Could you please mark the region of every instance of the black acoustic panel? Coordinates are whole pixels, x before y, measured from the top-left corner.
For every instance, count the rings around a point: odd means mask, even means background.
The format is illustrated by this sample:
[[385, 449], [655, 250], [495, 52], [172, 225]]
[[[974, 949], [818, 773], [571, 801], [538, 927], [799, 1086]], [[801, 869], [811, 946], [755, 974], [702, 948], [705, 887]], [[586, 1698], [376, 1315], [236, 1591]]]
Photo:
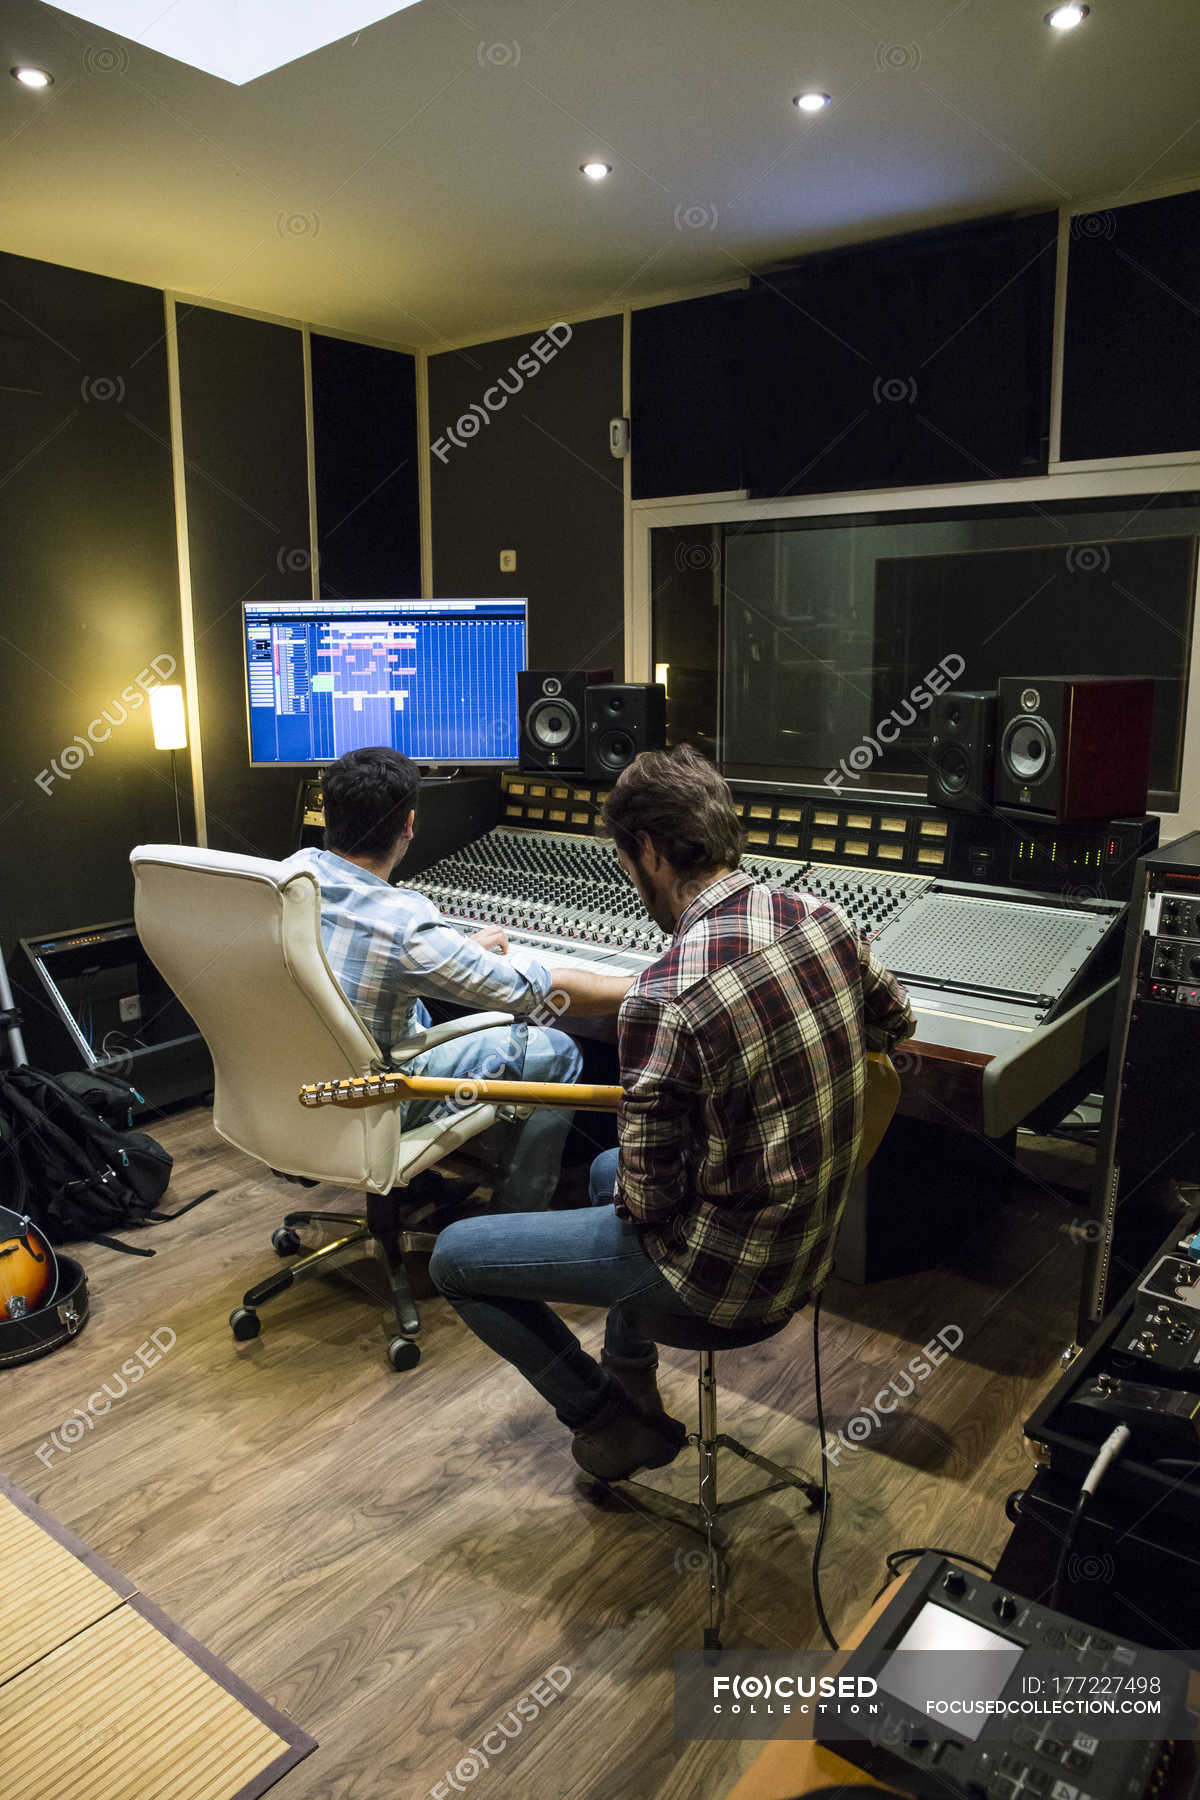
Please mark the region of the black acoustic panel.
[[209, 843], [212, 848], [270, 857], [287, 855], [295, 813], [296, 772], [249, 767], [241, 608], [245, 600], [306, 598], [310, 595], [308, 490], [302, 345], [300, 331], [201, 307], [179, 308], [180, 375], [193, 605]]
[[1064, 357], [1061, 457], [1068, 460], [1197, 450], [1200, 446], [1200, 191], [1074, 217], [1070, 229]]
[[[623, 664], [623, 470], [608, 450], [608, 420], [621, 411], [621, 319], [609, 317], [554, 329], [558, 345], [540, 332], [434, 356], [429, 363], [434, 595], [442, 597], [518, 594], [529, 598], [528, 666], [571, 669]], [[499, 551], [516, 549], [516, 573], [499, 573]]]
[[421, 594], [415, 358], [403, 353], [312, 334], [310, 342], [314, 417], [315, 478], [320, 588], [322, 595], [345, 598], [417, 597]]
[[736, 489], [743, 486], [741, 416], [743, 329], [748, 293], [739, 291], [633, 311], [631, 323], [631, 426], [632, 494], [635, 499]]
[[[73, 926], [81, 918], [126, 916], [132, 909], [128, 851], [137, 841], [175, 838], [169, 756], [153, 749], [146, 689], [160, 679], [183, 680], [162, 293], [155, 290], [7, 254], [0, 261], [0, 531], [4, 548], [0, 616], [5, 756], [0, 788], [2, 947], [11, 955], [17, 937]], [[187, 754], [179, 758], [184, 830], [191, 828]]]
[[1047, 467], [1056, 215], [1048, 213], [1022, 219], [1004, 219], [912, 236], [814, 257], [752, 284], [744, 315], [746, 380], [743, 431], [746, 484], [757, 496], [852, 490], [1039, 474]]

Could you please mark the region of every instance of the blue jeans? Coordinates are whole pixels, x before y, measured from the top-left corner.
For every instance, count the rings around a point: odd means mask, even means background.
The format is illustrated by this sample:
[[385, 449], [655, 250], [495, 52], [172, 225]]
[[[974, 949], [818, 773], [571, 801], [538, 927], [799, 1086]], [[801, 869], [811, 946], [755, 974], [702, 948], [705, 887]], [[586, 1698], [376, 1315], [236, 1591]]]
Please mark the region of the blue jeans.
[[[568, 1083], [578, 1081], [583, 1058], [572, 1038], [560, 1031], [517, 1023], [510, 1028], [499, 1028], [454, 1038], [405, 1064], [407, 1072], [435, 1077], [482, 1077]], [[507, 1211], [541, 1211], [549, 1208], [561, 1171], [562, 1152], [575, 1114], [568, 1108], [537, 1107], [525, 1121], [497, 1125], [482, 1138], [498, 1167], [494, 1196], [497, 1206]], [[406, 1129], [432, 1117], [455, 1111], [455, 1101], [408, 1102], [403, 1120]]]
[[570, 1428], [586, 1425], [614, 1394], [615, 1379], [583, 1349], [576, 1337], [546, 1302], [608, 1306], [605, 1345], [609, 1354], [626, 1358], [648, 1357], [655, 1347], [632, 1333], [617, 1304], [632, 1299], [693, 1317], [643, 1248], [633, 1223], [618, 1218], [613, 1203], [618, 1151], [603, 1152], [592, 1164], [589, 1209], [461, 1220], [440, 1232], [429, 1266], [434, 1283], [477, 1336], [517, 1368]]

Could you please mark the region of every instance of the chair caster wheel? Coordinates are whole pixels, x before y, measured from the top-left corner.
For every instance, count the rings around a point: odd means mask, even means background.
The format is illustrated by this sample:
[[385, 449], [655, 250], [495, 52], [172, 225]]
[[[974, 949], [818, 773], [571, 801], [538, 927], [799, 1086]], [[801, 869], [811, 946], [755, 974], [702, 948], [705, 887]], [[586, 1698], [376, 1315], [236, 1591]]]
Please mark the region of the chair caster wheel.
[[261, 1321], [256, 1311], [243, 1307], [237, 1307], [229, 1314], [229, 1322], [236, 1341], [247, 1341], [255, 1338], [261, 1333]]
[[271, 1241], [273, 1249], [282, 1258], [298, 1254], [302, 1248], [302, 1241], [297, 1231], [289, 1226], [282, 1226], [273, 1231]]
[[387, 1351], [388, 1362], [394, 1371], [401, 1372], [415, 1367], [420, 1360], [421, 1354], [420, 1346], [409, 1338], [398, 1336], [390, 1341]]
[[718, 1633], [713, 1628], [706, 1628], [704, 1632], [703, 1660], [706, 1665], [713, 1666], [719, 1662], [723, 1648]]

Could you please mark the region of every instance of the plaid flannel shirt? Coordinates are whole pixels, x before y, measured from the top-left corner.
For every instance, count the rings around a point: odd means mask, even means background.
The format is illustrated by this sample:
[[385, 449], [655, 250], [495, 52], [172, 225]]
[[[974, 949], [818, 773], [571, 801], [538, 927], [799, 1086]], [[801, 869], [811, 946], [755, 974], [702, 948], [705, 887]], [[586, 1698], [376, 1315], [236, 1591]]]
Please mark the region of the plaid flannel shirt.
[[622, 1092], [617, 1210], [637, 1222], [645, 1249], [689, 1307], [719, 1325], [782, 1320], [823, 1283], [832, 1265], [835, 1234], [862, 1140], [866, 1050], [890, 1050], [915, 1026], [906, 993], [839, 910], [811, 898], [769, 888], [736, 871], [711, 884], [683, 911], [670, 949], [638, 978], [621, 1006], [618, 1023]]

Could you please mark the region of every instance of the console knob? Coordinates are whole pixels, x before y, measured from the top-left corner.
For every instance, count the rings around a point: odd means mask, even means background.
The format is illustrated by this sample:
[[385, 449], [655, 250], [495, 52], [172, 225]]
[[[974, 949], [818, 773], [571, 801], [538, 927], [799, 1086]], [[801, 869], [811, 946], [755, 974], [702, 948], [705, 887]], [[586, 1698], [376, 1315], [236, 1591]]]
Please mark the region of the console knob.
[[1004, 1621], [1011, 1621], [1016, 1615], [1018, 1609], [1017, 1604], [1013, 1597], [1003, 1593], [994, 1601], [994, 1610], [998, 1618]]
[[966, 1591], [966, 1578], [962, 1571], [956, 1568], [950, 1568], [943, 1579], [943, 1590], [953, 1596], [960, 1596]]

